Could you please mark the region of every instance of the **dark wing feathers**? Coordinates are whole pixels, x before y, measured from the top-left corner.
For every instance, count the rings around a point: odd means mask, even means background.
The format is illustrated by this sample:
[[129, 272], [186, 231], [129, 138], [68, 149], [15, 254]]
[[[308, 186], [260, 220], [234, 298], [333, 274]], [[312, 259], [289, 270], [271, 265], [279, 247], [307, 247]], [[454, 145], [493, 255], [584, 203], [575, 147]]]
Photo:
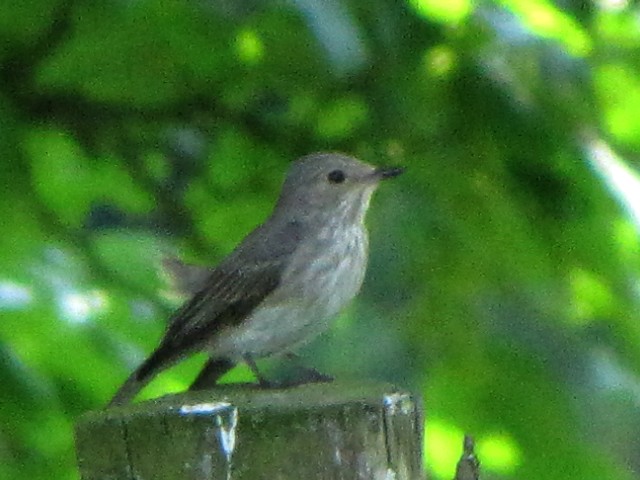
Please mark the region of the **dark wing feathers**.
[[[229, 326], [235, 324], [233, 312], [240, 305], [248, 305], [255, 306], [278, 286], [284, 265], [280, 262], [271, 262], [249, 268], [245, 268], [226, 272], [220, 268], [213, 272], [202, 290], [198, 293], [178, 311], [170, 320], [165, 337], [167, 339], [180, 337], [186, 332], [203, 327], [214, 328]], [[241, 309], [245, 316], [248, 312], [245, 308]]]
[[198, 350], [219, 332], [226, 328], [236, 325], [245, 318], [278, 286], [284, 266], [284, 262], [269, 262], [246, 268], [227, 271], [221, 268], [214, 270], [202, 289], [180, 309], [171, 318], [166, 332], [160, 345], [144, 363], [138, 371], [139, 378], [143, 378], [161, 366], [183, 357], [188, 352]]
[[204, 285], [207, 279], [212, 272], [212, 268], [199, 265], [193, 265], [185, 263], [178, 259], [172, 257], [162, 258], [162, 273], [165, 278], [172, 293], [177, 293], [181, 295], [192, 295], [198, 292]]
[[[277, 287], [289, 257], [299, 243], [303, 227], [301, 221], [292, 221], [280, 222], [272, 221], [264, 224], [256, 229], [216, 268], [210, 274], [198, 292], [180, 309], [170, 319], [163, 343], [173, 338], [179, 338], [186, 332], [206, 324], [208, 328], [231, 325], [237, 322], [234, 318], [239, 316], [232, 311], [236, 311], [246, 314], [266, 296]], [[269, 230], [269, 235], [265, 234], [265, 230]]]

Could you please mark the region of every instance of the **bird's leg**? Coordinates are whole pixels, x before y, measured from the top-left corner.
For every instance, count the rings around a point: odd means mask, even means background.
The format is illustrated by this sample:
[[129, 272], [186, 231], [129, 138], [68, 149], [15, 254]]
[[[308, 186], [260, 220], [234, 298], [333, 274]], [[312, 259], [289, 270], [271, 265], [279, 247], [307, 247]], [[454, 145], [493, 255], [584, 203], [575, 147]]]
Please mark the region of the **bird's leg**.
[[300, 385], [306, 383], [324, 383], [333, 382], [334, 377], [320, 372], [314, 368], [301, 365], [300, 356], [290, 352], [285, 354], [285, 358], [296, 363], [296, 367], [298, 371], [296, 378], [289, 382], [289, 386]]
[[254, 375], [257, 379], [260, 387], [265, 388], [273, 388], [278, 385], [275, 385], [266, 379], [260, 372], [254, 360], [251, 356], [247, 354], [243, 357], [245, 361]]
[[334, 377], [324, 374], [313, 368], [302, 366], [298, 356], [292, 353], [287, 353], [284, 357], [296, 363], [295, 378], [283, 381], [271, 381], [266, 379], [260, 372], [253, 358], [249, 355], [244, 356], [245, 361], [258, 381], [260, 388], [282, 388], [298, 386], [308, 383], [322, 383], [334, 381]]
[[231, 360], [224, 358], [210, 358], [206, 363], [200, 373], [192, 383], [189, 388], [190, 391], [214, 388], [220, 378], [230, 370], [235, 367], [236, 363]]

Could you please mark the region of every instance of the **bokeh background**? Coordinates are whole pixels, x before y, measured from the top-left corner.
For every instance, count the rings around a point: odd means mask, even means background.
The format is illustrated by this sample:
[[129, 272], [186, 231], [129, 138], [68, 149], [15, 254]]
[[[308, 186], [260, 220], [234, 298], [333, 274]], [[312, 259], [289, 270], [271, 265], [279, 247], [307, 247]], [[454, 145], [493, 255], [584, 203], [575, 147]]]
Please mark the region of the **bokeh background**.
[[[406, 165], [407, 174], [379, 189], [368, 218], [371, 235], [371, 265], [361, 296], [337, 321], [333, 330], [301, 352], [309, 363], [340, 378], [386, 380], [420, 392], [425, 399], [427, 422], [425, 446], [430, 479], [451, 479], [465, 431], [475, 436], [485, 479], [640, 479], [640, 222], [640, 7], [635, 0], [586, 0], [280, 0], [2, 0], [0, 22], [0, 477], [10, 479], [76, 479], [72, 422], [85, 411], [102, 407], [123, 379], [155, 345], [176, 302], [157, 270], [162, 257], [176, 255], [192, 263], [214, 264], [270, 212], [290, 160], [319, 149], [344, 151], [373, 163]], [[150, 396], [185, 388], [205, 359], [197, 357], [159, 377], [143, 394]], [[228, 375], [229, 382], [252, 378], [241, 366]]]

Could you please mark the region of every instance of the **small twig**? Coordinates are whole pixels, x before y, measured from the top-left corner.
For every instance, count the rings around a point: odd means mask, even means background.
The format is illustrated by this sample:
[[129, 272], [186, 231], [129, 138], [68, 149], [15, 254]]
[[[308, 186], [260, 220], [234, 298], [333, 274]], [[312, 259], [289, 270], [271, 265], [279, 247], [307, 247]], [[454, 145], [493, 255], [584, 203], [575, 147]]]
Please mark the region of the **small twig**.
[[468, 435], [465, 435], [463, 446], [463, 453], [457, 465], [455, 480], [479, 480], [479, 467], [480, 463], [474, 452], [475, 443], [472, 437]]

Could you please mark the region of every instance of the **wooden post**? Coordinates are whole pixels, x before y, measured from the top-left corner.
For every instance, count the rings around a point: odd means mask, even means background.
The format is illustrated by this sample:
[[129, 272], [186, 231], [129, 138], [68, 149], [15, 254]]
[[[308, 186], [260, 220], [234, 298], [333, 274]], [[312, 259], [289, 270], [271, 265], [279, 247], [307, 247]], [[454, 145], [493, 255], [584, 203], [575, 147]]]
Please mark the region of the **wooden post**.
[[424, 478], [422, 459], [422, 438], [423, 426], [420, 398], [387, 385], [368, 384], [324, 383], [279, 390], [263, 390], [244, 385], [228, 385], [213, 390], [166, 396], [159, 399], [85, 414], [76, 424], [76, 445], [82, 480], [189, 480], [330, 479], [415, 480]]

